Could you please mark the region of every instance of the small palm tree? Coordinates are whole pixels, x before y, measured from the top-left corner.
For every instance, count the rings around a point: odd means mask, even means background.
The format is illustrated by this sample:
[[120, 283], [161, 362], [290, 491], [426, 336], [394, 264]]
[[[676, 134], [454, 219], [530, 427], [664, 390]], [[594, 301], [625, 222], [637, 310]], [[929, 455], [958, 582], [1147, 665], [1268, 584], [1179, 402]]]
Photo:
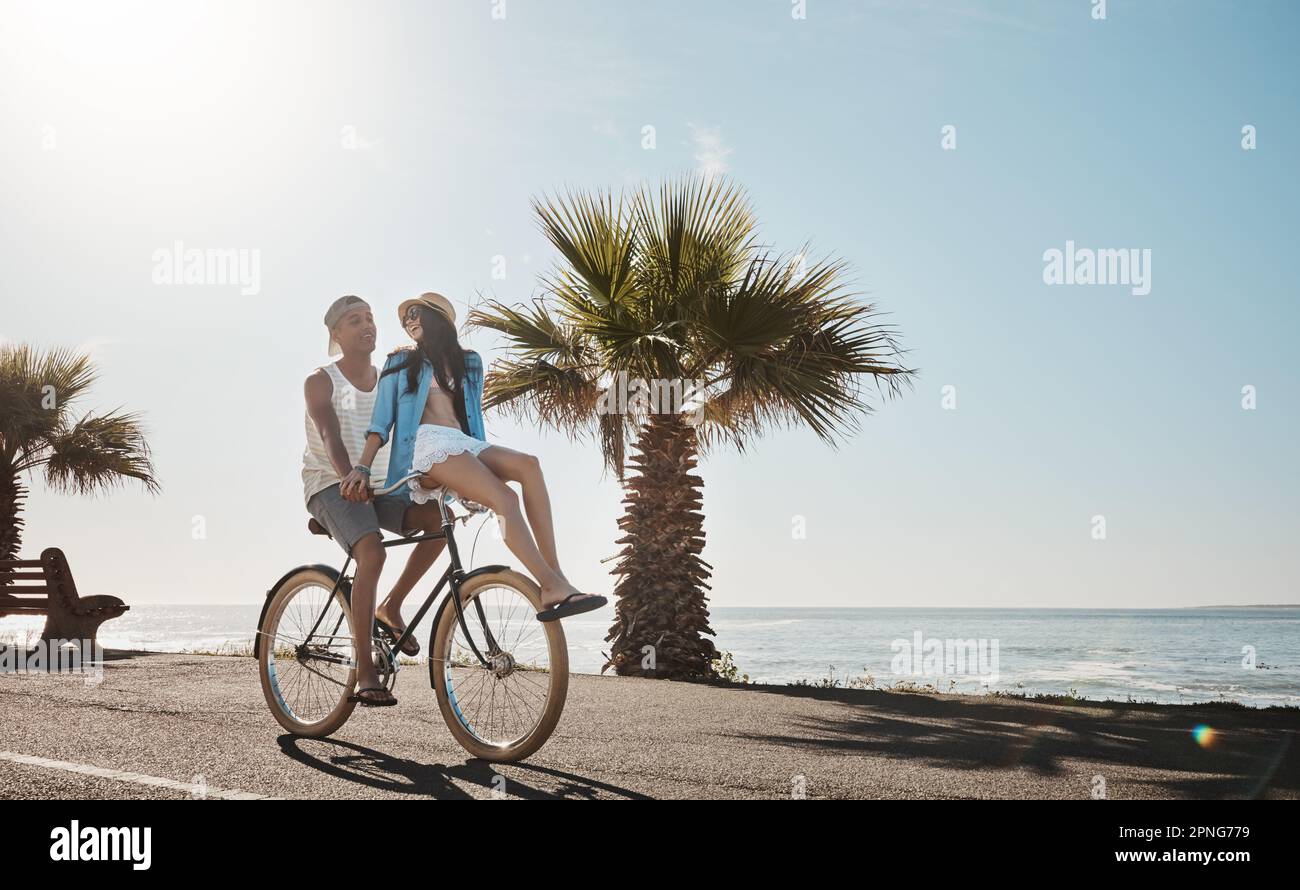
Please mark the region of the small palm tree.
[[[526, 306], [488, 300], [470, 314], [471, 323], [504, 334], [511, 354], [494, 364], [485, 387], [485, 403], [599, 443], [606, 463], [625, 482], [625, 514], [620, 520], [616, 614], [607, 665], [621, 673], [676, 678], [709, 678], [717, 652], [710, 639], [706, 593], [711, 566], [703, 561], [702, 480], [695, 472], [699, 455], [722, 445], [742, 450], [771, 428], [805, 426], [832, 446], [848, 436], [871, 407], [864, 398], [862, 382], [875, 381], [879, 394], [895, 395], [914, 372], [902, 366], [892, 330], [877, 323], [875, 309], [844, 290], [844, 262], [805, 260], [805, 253], [776, 255], [756, 242], [756, 220], [744, 191], [718, 177], [688, 176], [627, 194], [581, 193], [532, 202], [541, 228], [563, 259], [541, 279], [542, 294]], [[611, 394], [639, 381], [701, 381], [697, 392], [671, 412], [643, 396], [609, 411]]]
[[20, 514], [27, 492], [22, 476], [43, 466], [46, 482], [51, 488], [74, 494], [88, 494], [111, 487], [128, 479], [136, 479], [152, 493], [160, 491], [138, 416], [116, 412], [85, 415], [76, 420], [70, 408], [94, 383], [96, 374], [89, 357], [64, 348], [40, 352], [27, 345], [0, 344], [0, 560], [18, 558], [23, 524]]

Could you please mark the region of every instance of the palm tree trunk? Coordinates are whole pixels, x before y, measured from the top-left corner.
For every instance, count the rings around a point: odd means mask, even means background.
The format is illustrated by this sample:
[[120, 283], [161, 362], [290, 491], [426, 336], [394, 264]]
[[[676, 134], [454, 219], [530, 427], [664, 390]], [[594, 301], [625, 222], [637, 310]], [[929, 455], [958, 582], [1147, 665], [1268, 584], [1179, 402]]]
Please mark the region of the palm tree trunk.
[[710, 636], [706, 593], [711, 567], [700, 558], [704, 545], [701, 478], [691, 473], [697, 464], [697, 436], [681, 414], [655, 414], [641, 428], [635, 448], [639, 453], [627, 462], [633, 470], [626, 482], [625, 513], [618, 524], [625, 533], [616, 543], [623, 546], [615, 570], [616, 619], [606, 639], [612, 643], [605, 669], [613, 667], [617, 674], [677, 679], [706, 679], [714, 676], [711, 662], [719, 656]]
[[[6, 471], [0, 471], [0, 560], [11, 560], [18, 559], [23, 521], [19, 516], [26, 493], [17, 474]], [[0, 586], [8, 586], [11, 582], [4, 570], [0, 568]]]

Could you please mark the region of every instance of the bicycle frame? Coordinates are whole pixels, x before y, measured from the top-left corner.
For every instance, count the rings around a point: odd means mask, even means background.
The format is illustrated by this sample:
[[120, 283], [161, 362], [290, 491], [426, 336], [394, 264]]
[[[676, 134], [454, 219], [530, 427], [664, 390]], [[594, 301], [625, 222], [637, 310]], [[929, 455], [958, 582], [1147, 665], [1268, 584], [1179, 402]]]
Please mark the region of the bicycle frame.
[[[442, 522], [440, 532], [381, 541], [384, 548], [410, 545], [432, 540], [446, 539], [450, 564], [413, 619], [392, 646], [395, 653], [412, 636], [425, 615], [438, 597], [444, 586], [448, 585], [459, 623], [471, 650], [484, 668], [491, 669], [492, 665], [489, 659], [502, 652], [491, 632], [486, 614], [480, 601], [476, 598], [474, 604], [486, 640], [487, 658], [478, 648], [469, 630], [460, 594], [461, 585], [478, 572], [500, 570], [505, 566], [486, 566], [468, 573], [463, 570], [454, 536], [454, 525], [458, 518], [447, 507], [439, 491], [438, 505]], [[321, 612], [307, 636], [308, 642], [316, 635], [339, 589], [345, 585], [344, 596], [350, 607], [351, 579], [346, 573], [353, 556], [349, 553]], [[341, 615], [330, 635], [336, 635], [343, 619]]]

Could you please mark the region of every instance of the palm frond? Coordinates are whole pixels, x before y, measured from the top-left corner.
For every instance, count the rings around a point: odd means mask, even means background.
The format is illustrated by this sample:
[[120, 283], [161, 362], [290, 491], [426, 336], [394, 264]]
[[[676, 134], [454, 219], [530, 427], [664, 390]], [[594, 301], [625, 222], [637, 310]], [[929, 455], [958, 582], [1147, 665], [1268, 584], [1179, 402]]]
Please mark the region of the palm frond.
[[540, 300], [534, 300], [531, 305], [514, 307], [489, 298], [482, 305], [471, 310], [467, 321], [468, 325], [496, 331], [506, 337], [513, 352], [530, 358], [551, 360], [566, 363], [578, 363], [588, 359], [590, 335], [579, 326], [554, 317]]
[[76, 402], [95, 383], [96, 373], [88, 355], [64, 348], [40, 351], [26, 344], [7, 344], [0, 347], [0, 453], [6, 464], [28, 463], [64, 425], [69, 406]]
[[504, 408], [521, 419], [537, 420], [574, 435], [589, 426], [596, 409], [600, 391], [594, 380], [576, 368], [559, 366], [545, 360], [504, 358], [495, 361], [484, 385], [484, 408]]
[[482, 306], [471, 310], [468, 324], [495, 331], [506, 337], [512, 355], [495, 361], [485, 377], [484, 407], [502, 407], [522, 418], [540, 418], [564, 430], [574, 432], [590, 420], [600, 390], [595, 382], [601, 373], [600, 354], [593, 348], [590, 336], [581, 327], [555, 317], [541, 301], [533, 301], [530, 305], [513, 307], [495, 300], [487, 300]]
[[632, 433], [632, 424], [627, 416], [615, 413], [607, 413], [599, 416], [600, 445], [605, 466], [615, 472], [621, 482], [624, 479], [627, 441]]
[[874, 322], [875, 309], [844, 292], [842, 262], [821, 261], [802, 271], [793, 257], [758, 256], [735, 291], [721, 293], [703, 305], [704, 321], [699, 328], [699, 360], [704, 367], [721, 367], [728, 385], [724, 395], [715, 396], [706, 410], [700, 438], [712, 446], [725, 440], [740, 447], [746, 437], [770, 425], [779, 427], [806, 426], [831, 445], [857, 430], [858, 418], [873, 410], [861, 395], [861, 383], [866, 375], [884, 383], [885, 394], [894, 394], [914, 371], [902, 366], [892, 330]]
[[875, 308], [847, 289], [847, 264], [834, 259], [808, 260], [809, 246], [794, 254], [773, 254], [757, 246], [755, 216], [745, 191], [721, 177], [685, 175], [625, 196], [608, 191], [534, 200], [539, 226], [561, 255], [558, 264], [540, 278], [542, 297], [526, 307], [493, 302], [472, 314], [472, 322], [504, 334], [514, 357], [493, 367], [487, 404], [518, 412], [577, 435], [595, 434], [607, 465], [621, 470], [623, 444], [647, 418], [635, 408], [617, 418], [590, 415], [611, 379], [621, 372], [646, 380], [708, 381], [696, 433], [705, 447], [725, 443], [740, 449], [769, 428], [803, 426], [832, 445], [852, 434], [873, 406], [865, 387], [869, 379], [883, 398], [897, 395], [916, 371], [903, 365], [894, 330], [880, 322]]
[[84, 495], [111, 488], [130, 479], [140, 481], [148, 491], [157, 494], [160, 490], [145, 437], [138, 415], [113, 412], [108, 414], [84, 416], [81, 420], [51, 437], [45, 462], [46, 480], [51, 487], [71, 493]]
[[600, 406], [607, 391], [596, 377], [575, 367], [562, 367], [545, 360], [505, 358], [495, 361], [485, 383], [484, 408], [499, 408], [517, 420], [549, 426], [577, 440], [594, 439], [601, 447], [604, 464], [622, 476], [626, 440], [634, 419], [619, 413], [602, 413]]
[[646, 296], [655, 303], [649, 312], [659, 318], [678, 308], [702, 285], [727, 284], [744, 268], [753, 245], [756, 221], [745, 190], [723, 178], [692, 174], [661, 183], [657, 201], [649, 188], [641, 188], [632, 204], [637, 234], [637, 266]]
[[635, 242], [634, 233], [629, 225], [622, 195], [617, 196], [611, 191], [602, 191], [592, 194], [566, 192], [563, 199], [542, 197], [533, 201], [533, 208], [542, 232], [563, 256], [574, 275], [581, 279], [585, 287], [568, 292], [574, 297], [590, 301], [593, 306], [617, 307], [626, 299], [630, 285]]

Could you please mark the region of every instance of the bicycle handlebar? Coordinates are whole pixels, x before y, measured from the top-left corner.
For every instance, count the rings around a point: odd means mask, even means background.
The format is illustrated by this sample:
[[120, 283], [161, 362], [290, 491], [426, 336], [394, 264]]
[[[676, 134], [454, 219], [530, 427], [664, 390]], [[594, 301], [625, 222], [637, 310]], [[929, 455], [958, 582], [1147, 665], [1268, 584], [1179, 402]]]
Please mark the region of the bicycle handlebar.
[[418, 478], [424, 474], [417, 472], [413, 472], [403, 477], [391, 485], [381, 488], [372, 488], [371, 491], [374, 496], [379, 496], [391, 493], [407, 483], [411, 480]]

